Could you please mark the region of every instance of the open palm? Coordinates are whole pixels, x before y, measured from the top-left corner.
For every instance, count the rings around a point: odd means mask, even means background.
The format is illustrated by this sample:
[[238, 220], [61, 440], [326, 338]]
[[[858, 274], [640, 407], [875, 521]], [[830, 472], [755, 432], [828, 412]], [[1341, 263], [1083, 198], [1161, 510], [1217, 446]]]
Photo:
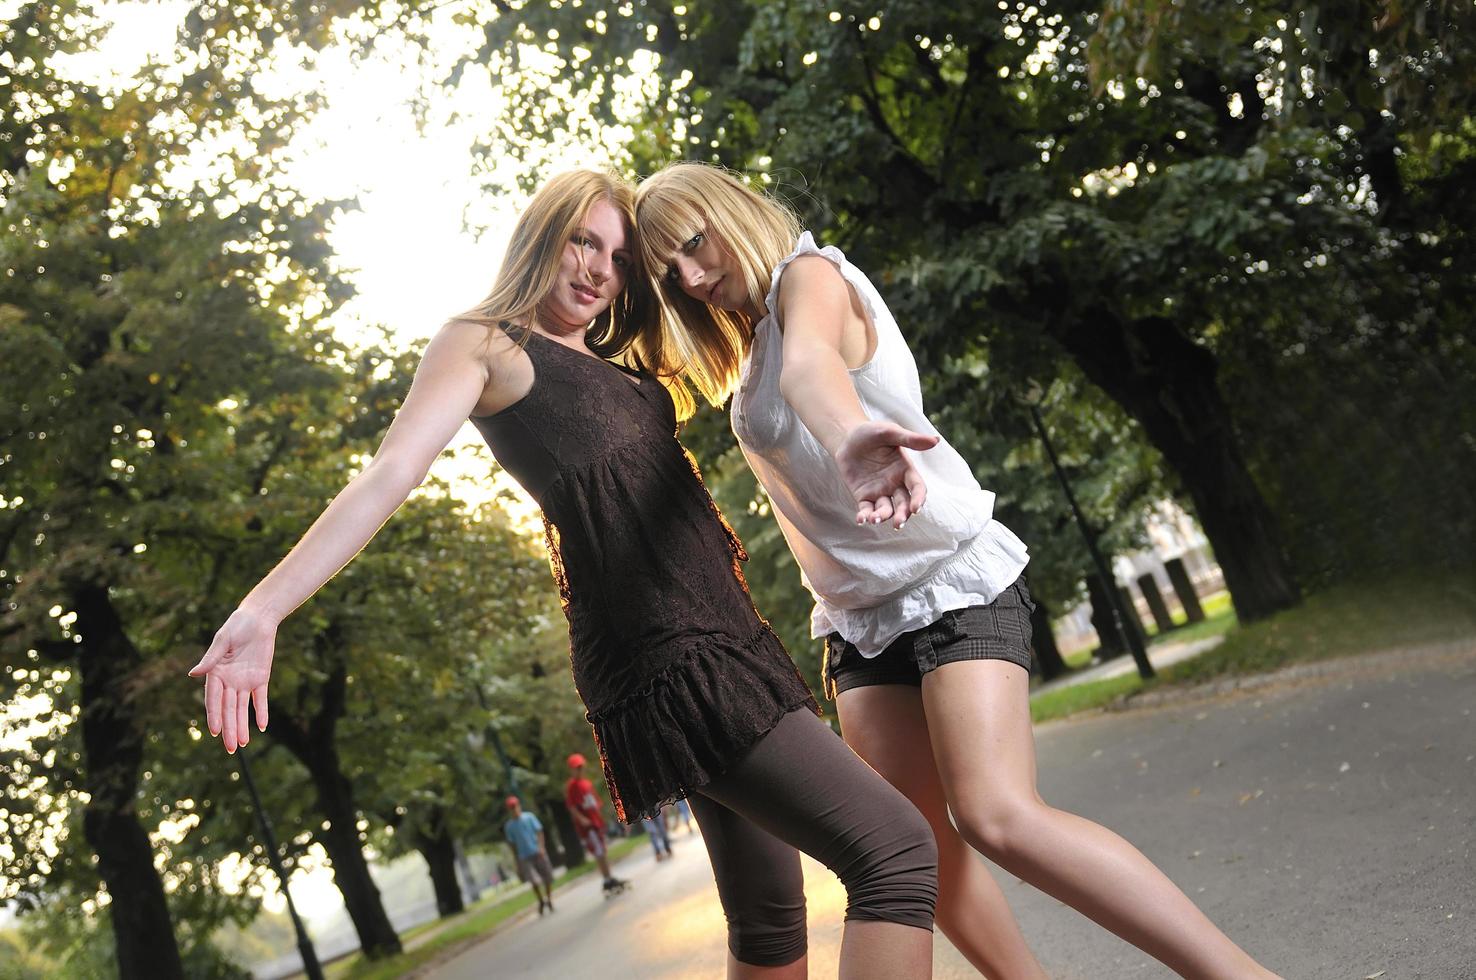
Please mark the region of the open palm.
[[903, 450], [927, 450], [937, 444], [939, 437], [915, 432], [889, 422], [872, 421], [855, 426], [835, 453], [835, 460], [841, 475], [857, 504], [856, 523], [880, 523], [887, 520], [899, 529], [910, 516], [920, 510], [926, 498], [926, 482]]
[[276, 624], [245, 610], [238, 608], [218, 631], [204, 657], [189, 673], [204, 678], [207, 725], [212, 735], [219, 735], [228, 753], [249, 742], [249, 708], [254, 703], [258, 727], [264, 731], [268, 722], [267, 692], [276, 637]]

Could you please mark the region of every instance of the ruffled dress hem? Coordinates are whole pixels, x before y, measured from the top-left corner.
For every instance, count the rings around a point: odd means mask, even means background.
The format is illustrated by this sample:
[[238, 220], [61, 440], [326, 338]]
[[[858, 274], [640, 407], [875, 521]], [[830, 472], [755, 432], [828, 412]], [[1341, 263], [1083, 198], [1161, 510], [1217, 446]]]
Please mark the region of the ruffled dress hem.
[[803, 706], [819, 714], [819, 704], [772, 630], [766, 624], [747, 640], [735, 644], [731, 638], [718, 635], [694, 645], [688, 653], [652, 677], [642, 688], [610, 705], [588, 712], [617, 816], [623, 822], [634, 823], [701, 788], [731, 767], [787, 714]]

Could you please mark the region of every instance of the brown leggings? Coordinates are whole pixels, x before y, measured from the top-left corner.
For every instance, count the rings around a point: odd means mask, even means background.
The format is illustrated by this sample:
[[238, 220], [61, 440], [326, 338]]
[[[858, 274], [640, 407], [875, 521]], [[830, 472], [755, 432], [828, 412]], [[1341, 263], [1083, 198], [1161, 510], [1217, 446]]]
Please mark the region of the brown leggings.
[[839, 736], [807, 709], [789, 713], [724, 774], [692, 794], [689, 801], [703, 833], [729, 929], [729, 949], [739, 962], [763, 967], [792, 963], [807, 952], [805, 906], [799, 850], [835, 871], [848, 892], [846, 919], [881, 920], [931, 930], [937, 895], [937, 846], [930, 826], [910, 802], [850, 750]]

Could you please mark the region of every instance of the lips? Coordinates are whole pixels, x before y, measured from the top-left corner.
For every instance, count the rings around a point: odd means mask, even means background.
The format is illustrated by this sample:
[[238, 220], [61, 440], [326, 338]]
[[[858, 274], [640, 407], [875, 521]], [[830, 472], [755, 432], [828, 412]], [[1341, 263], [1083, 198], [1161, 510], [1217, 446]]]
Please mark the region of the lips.
[[598, 293], [590, 287], [579, 283], [573, 283], [572, 287], [575, 294], [586, 302], [593, 302], [598, 301], [599, 297]]
[[720, 286], [726, 277], [723, 277], [714, 282], [709, 289], [707, 298], [708, 304], [715, 304], [715, 296], [719, 286]]

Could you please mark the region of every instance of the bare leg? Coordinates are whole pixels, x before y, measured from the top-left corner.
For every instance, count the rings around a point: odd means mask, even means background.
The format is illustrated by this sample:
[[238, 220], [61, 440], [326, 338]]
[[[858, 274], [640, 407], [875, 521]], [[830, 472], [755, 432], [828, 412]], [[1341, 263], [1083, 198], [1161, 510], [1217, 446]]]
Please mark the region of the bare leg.
[[868, 978], [929, 978], [932, 970], [932, 934], [929, 930], [888, 922], [850, 920], [845, 925], [839, 961], [839, 980], [864, 980]]
[[1070, 906], [1156, 958], [1182, 976], [1194, 978], [1274, 978], [1224, 934], [1158, 869], [1124, 838], [1084, 818], [1048, 806], [1037, 793], [1035, 748], [1028, 707], [1028, 673], [1018, 666], [998, 659], [947, 663], [924, 676], [922, 695], [939, 774], [962, 837], [997, 864]]
[[935, 923], [977, 970], [991, 978], [1040, 980], [1046, 976], [1025, 940], [999, 886], [950, 821], [944, 790], [934, 763], [920, 688], [906, 685], [873, 685], [841, 692], [836, 703], [845, 739], [860, 756], [913, 802], [932, 826], [939, 847], [939, 897]]

